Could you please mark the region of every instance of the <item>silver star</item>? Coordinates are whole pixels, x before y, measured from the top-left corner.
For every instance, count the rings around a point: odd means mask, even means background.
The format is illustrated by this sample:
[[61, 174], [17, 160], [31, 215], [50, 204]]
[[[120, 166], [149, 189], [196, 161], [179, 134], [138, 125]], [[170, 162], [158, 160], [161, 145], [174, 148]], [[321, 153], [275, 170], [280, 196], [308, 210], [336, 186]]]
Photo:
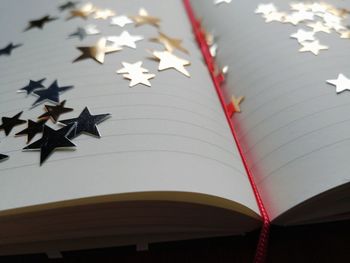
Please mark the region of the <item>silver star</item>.
[[291, 38], [293, 38], [297, 39], [299, 43], [306, 41], [311, 41], [315, 40], [314, 33], [313, 31], [306, 31], [302, 29], [300, 29], [295, 33], [290, 35]]
[[120, 74], [126, 73], [129, 74], [136, 73], [141, 72], [139, 73], [144, 73], [148, 72], [148, 70], [144, 68], [141, 67], [143, 62], [141, 61], [137, 61], [139, 62], [133, 63], [122, 62], [123, 68], [118, 70], [117, 73]]
[[144, 39], [142, 36], [135, 35], [135, 36], [129, 34], [128, 31], [124, 31], [118, 36], [111, 36], [107, 37], [107, 40], [114, 43], [114, 45], [119, 46], [125, 46], [136, 49], [136, 43], [134, 42]]
[[125, 25], [133, 23], [133, 21], [126, 16], [125, 15], [121, 15], [121, 16], [114, 17], [111, 19], [111, 23], [109, 24], [113, 25], [117, 25], [121, 27], [124, 27]]
[[339, 77], [336, 79], [327, 80], [327, 84], [328, 83], [332, 85], [336, 86], [336, 93], [340, 93], [346, 90], [350, 90], [350, 80], [341, 73], [337, 76]]
[[309, 27], [313, 28], [313, 32], [322, 32], [329, 33], [331, 32], [329, 27], [323, 24], [322, 22], [318, 21], [314, 23], [311, 23], [305, 24]]
[[106, 20], [108, 18], [116, 15], [115, 12], [109, 9], [105, 9], [101, 10], [96, 10], [93, 18], [96, 19], [101, 19]]
[[277, 10], [277, 9], [273, 3], [268, 3], [270, 4], [259, 4], [255, 11], [256, 14], [259, 14], [260, 13], [265, 15], [270, 13], [272, 12], [276, 12]]
[[272, 22], [273, 21], [281, 22], [283, 21], [286, 14], [282, 12], [273, 12], [263, 15], [264, 19], [265, 17], [265, 22], [268, 23]]
[[181, 58], [178, 57], [171, 53], [167, 51], [153, 51], [152, 53], [154, 57], [155, 58], [159, 60], [159, 65], [158, 70], [163, 70], [171, 68], [173, 68], [185, 75], [185, 76], [190, 77], [190, 73], [186, 70], [184, 66], [190, 65], [190, 62]]
[[318, 40], [311, 42], [304, 42], [300, 44], [304, 46], [298, 50], [301, 52], [311, 51], [314, 55], [318, 55], [320, 50], [324, 50], [328, 49], [328, 46], [321, 45]]
[[78, 27], [76, 32], [73, 33], [68, 36], [70, 37], [74, 37], [76, 36], [81, 40], [85, 39], [88, 35], [95, 35], [100, 34], [100, 32], [97, 28], [96, 25], [88, 25], [84, 27]]
[[[122, 74], [127, 79], [131, 80], [128, 87], [132, 87], [138, 84], [142, 84], [150, 87], [151, 85], [152, 84], [148, 81], [156, 76], [153, 74], [148, 74], [148, 70], [144, 68], [140, 67], [142, 66], [142, 61], [137, 61], [139, 62], [133, 63], [122, 62], [123, 68], [116, 71], [118, 74]], [[128, 74], [124, 74], [122, 73], [126, 73]]]

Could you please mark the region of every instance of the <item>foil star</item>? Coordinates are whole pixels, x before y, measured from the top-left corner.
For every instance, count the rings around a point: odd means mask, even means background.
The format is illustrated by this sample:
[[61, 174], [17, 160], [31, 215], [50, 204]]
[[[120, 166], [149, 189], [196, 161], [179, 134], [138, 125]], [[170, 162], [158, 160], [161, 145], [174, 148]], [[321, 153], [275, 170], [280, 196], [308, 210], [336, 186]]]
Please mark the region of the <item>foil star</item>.
[[341, 31], [340, 34], [340, 38], [346, 39], [350, 39], [350, 30], [346, 30], [348, 31]]
[[20, 112], [12, 117], [2, 117], [2, 123], [0, 126], [0, 130], [4, 130], [6, 136], [8, 136], [13, 128], [16, 126], [26, 123], [26, 121], [24, 120], [19, 119], [23, 111]]
[[9, 157], [8, 155], [0, 154], [0, 162], [7, 160]]
[[149, 71], [146, 69], [141, 67], [143, 62], [141, 61], [137, 61], [139, 62], [133, 63], [122, 62], [123, 68], [122, 68], [115, 72], [119, 73], [117, 74], [121, 74], [128, 73], [126, 74], [139, 73], [146, 73]]
[[109, 41], [111, 42], [115, 45], [120, 47], [125, 46], [136, 49], [136, 42], [145, 39], [141, 36], [137, 35], [130, 35], [128, 31], [124, 31], [118, 36], [110, 36], [106, 38], [108, 42]]
[[59, 19], [55, 17], [51, 17], [48, 15], [45, 16], [39, 19], [35, 20], [33, 20], [29, 21], [29, 25], [27, 27], [24, 31], [27, 31], [33, 28], [36, 28], [43, 29], [44, 25], [47, 23]]
[[110, 24], [113, 25], [117, 25], [121, 27], [124, 27], [125, 25], [133, 23], [133, 21], [126, 16], [124, 15], [120, 15], [122, 16], [113, 17], [111, 20]]
[[331, 32], [329, 27], [322, 23], [323, 22], [318, 21], [317, 22], [311, 23], [306, 24], [307, 26], [312, 28], [315, 33], [318, 32], [322, 32], [329, 33]]
[[23, 45], [21, 44], [15, 44], [15, 45], [12, 43], [9, 44], [5, 47], [1, 49], [0, 50], [0, 56], [3, 55], [7, 55], [7, 56], [11, 55], [13, 49], [17, 48]]
[[256, 14], [261, 14], [266, 15], [272, 12], [276, 12], [277, 10], [277, 9], [274, 4], [270, 3], [268, 4], [259, 4], [256, 10], [255, 11]]
[[37, 122], [31, 121], [33, 120], [28, 120], [27, 127], [27, 128], [15, 134], [16, 136], [23, 135], [27, 135], [27, 145], [35, 136], [35, 135], [42, 132], [46, 120], [40, 120]]
[[336, 88], [336, 93], [340, 93], [346, 90], [350, 90], [350, 79], [346, 77], [346, 76], [341, 73], [337, 76], [339, 77], [336, 79], [327, 80], [326, 82], [330, 84], [335, 86]]
[[59, 103], [59, 95], [60, 93], [70, 89], [74, 87], [73, 86], [69, 86], [59, 87], [57, 81], [56, 79], [47, 89], [44, 89], [36, 90], [32, 93], [38, 96], [40, 97], [33, 103], [33, 107], [40, 104], [45, 101], [50, 101], [56, 104]]
[[150, 41], [155, 42], [157, 42], [163, 44], [167, 51], [172, 52], [176, 49], [177, 49], [188, 54], [188, 51], [181, 45], [182, 41], [181, 39], [172, 38], [168, 36], [161, 32], [160, 31], [158, 37], [154, 38], [151, 38]]
[[73, 61], [73, 63], [82, 60], [89, 58], [93, 59], [98, 62], [102, 64], [104, 63], [105, 54], [106, 54], [118, 51], [122, 49], [123, 48], [114, 45], [112, 46], [108, 46], [106, 45], [107, 41], [106, 38], [101, 38], [94, 46], [80, 47], [76, 47], [83, 53]]
[[321, 45], [317, 39], [316, 41], [310, 42], [304, 42], [300, 44], [303, 46], [303, 47], [298, 50], [301, 52], [307, 52], [307, 51], [311, 52], [315, 55], [318, 55], [320, 50], [327, 50], [328, 48], [328, 46]]
[[185, 76], [190, 77], [190, 73], [186, 70], [184, 66], [190, 65], [190, 62], [184, 59], [180, 58], [173, 54], [168, 51], [153, 51], [152, 54], [158, 61], [159, 59], [159, 65], [158, 70], [164, 70], [166, 69], [173, 68], [185, 75]]
[[315, 40], [314, 33], [313, 31], [306, 31], [302, 29], [297, 29], [299, 30], [295, 33], [290, 35], [291, 38], [293, 38], [297, 39], [299, 43], [306, 41], [311, 41]]
[[86, 4], [82, 7], [78, 9], [75, 9], [70, 11], [70, 16], [66, 19], [69, 20], [73, 18], [79, 17], [85, 20], [93, 13], [97, 10], [96, 9], [94, 5], [90, 3]]
[[299, 2], [300, 3], [291, 3], [290, 5], [292, 10], [302, 11], [306, 11], [310, 10], [310, 5], [308, 4], [303, 3]]
[[156, 27], [159, 27], [160, 25], [160, 19], [155, 17], [149, 16], [148, 12], [144, 9], [142, 7], [139, 11], [139, 14], [136, 16], [130, 16], [130, 17], [134, 22], [136, 27], [139, 26], [147, 24], [152, 25]]
[[67, 9], [71, 9], [76, 7], [76, 4], [79, 2], [75, 2], [70, 1], [66, 2], [66, 3], [59, 6], [59, 9], [61, 12], [66, 10]]
[[110, 114], [91, 115], [90, 112], [86, 106], [83, 111], [81, 113], [77, 118], [68, 119], [60, 121], [61, 124], [67, 125], [76, 124], [76, 128], [74, 132], [69, 135], [68, 134], [68, 138], [72, 139], [78, 136], [83, 133], [86, 134], [94, 136], [99, 138], [101, 137], [97, 127], [97, 123], [98, 124], [110, 117]]
[[226, 107], [226, 109], [228, 113], [229, 117], [233, 117], [231, 116], [236, 112], [240, 113], [241, 112], [240, 105], [244, 99], [244, 97], [243, 96], [237, 97], [233, 96], [231, 97], [231, 101]]
[[76, 127], [75, 123], [70, 125], [62, 128], [58, 130], [53, 129], [48, 126], [44, 125], [42, 138], [22, 149], [25, 150], [40, 150], [40, 165], [42, 165], [45, 161], [52, 153], [56, 148], [65, 148], [76, 147], [76, 145], [70, 141], [71, 140], [67, 138], [72, 132], [73, 134]]
[[30, 94], [35, 90], [45, 88], [45, 86], [41, 83], [46, 79], [44, 78], [42, 79], [41, 79], [37, 81], [30, 80], [29, 84], [26, 86], [18, 90], [17, 92], [26, 92], [28, 96]]
[[71, 108], [65, 108], [64, 106], [66, 102], [66, 99], [59, 104], [55, 106], [48, 105], [44, 105], [46, 112], [37, 118], [40, 119], [46, 119], [46, 121], [49, 117], [55, 124], [57, 122], [60, 116], [60, 115], [73, 111], [73, 109]]
[[88, 25], [84, 27], [78, 27], [76, 31], [68, 36], [71, 37], [77, 37], [81, 40], [85, 39], [88, 35], [95, 35], [100, 34], [100, 32], [97, 28], [96, 25]]
[[150, 87], [152, 85], [151, 84], [148, 79], [152, 79], [156, 76], [153, 74], [149, 74], [147, 69], [141, 67], [142, 65], [142, 61], [138, 61], [138, 62], [131, 64], [132, 63], [122, 62], [122, 63], [124, 67], [116, 72], [119, 74], [124, 74], [123, 77], [130, 80], [129, 87], [132, 87], [138, 84], [142, 84]]
[[282, 12], [273, 12], [263, 15], [264, 19], [265, 17], [265, 22], [268, 23], [272, 22], [273, 21], [281, 22], [283, 21], [286, 14]]
[[295, 25], [299, 24], [302, 20], [302, 19], [300, 16], [296, 16], [295, 13], [293, 13], [289, 15], [286, 15], [283, 21], [283, 23], [290, 23], [294, 25]]
[[105, 9], [101, 10], [96, 10], [93, 17], [95, 19], [101, 19], [106, 20], [108, 18], [116, 15], [115, 12], [109, 9]]

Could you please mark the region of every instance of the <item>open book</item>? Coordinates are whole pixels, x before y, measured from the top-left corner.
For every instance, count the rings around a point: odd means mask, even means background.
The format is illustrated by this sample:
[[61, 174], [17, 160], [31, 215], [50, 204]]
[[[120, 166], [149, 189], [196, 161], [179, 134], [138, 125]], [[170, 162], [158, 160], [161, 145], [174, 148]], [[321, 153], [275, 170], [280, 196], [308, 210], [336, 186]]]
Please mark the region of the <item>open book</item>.
[[[40, 166], [37, 151], [23, 151], [27, 138], [13, 135], [24, 129], [25, 125], [15, 127], [7, 137], [1, 130], [0, 154], [8, 155], [10, 159], [0, 162], [0, 254], [22, 253], [45, 250], [142, 243], [193, 238], [241, 234], [261, 227], [262, 218], [242, 157], [253, 178], [272, 223], [287, 225], [336, 220], [350, 217], [349, 162], [350, 145], [348, 109], [350, 94], [336, 94], [334, 87], [327, 85], [326, 80], [349, 72], [349, 59], [343, 55], [349, 47], [350, 41], [321, 35], [322, 41], [333, 47], [318, 56], [299, 53], [297, 44], [288, 38], [296, 29], [289, 25], [267, 24], [253, 11], [260, 5], [258, 1], [233, 1], [229, 4], [214, 5], [212, 1], [191, 0], [196, 16], [202, 19], [203, 26], [217, 37], [218, 50], [217, 61], [220, 66], [229, 65], [229, 71], [223, 88], [228, 104], [232, 94], [245, 96], [241, 113], [235, 113], [232, 120], [242, 151], [241, 155], [197, 43], [183, 3], [177, 0], [157, 1], [128, 1], [94, 0], [93, 5], [112, 10], [119, 15], [136, 16], [141, 8], [145, 8], [150, 16], [160, 19], [159, 28], [148, 23], [136, 27], [133, 18], [126, 26], [110, 25], [109, 19], [94, 19], [94, 14], [67, 19], [75, 8], [82, 7], [85, 3], [77, 3], [76, 7], [58, 10], [58, 1], [33, 0], [29, 1], [7, 0], [0, 3], [0, 49], [9, 43], [22, 44], [7, 55], [0, 56], [0, 117], [11, 117], [22, 111], [21, 119], [36, 120], [43, 112], [43, 105], [33, 107], [36, 97], [16, 92], [31, 80], [47, 79], [43, 82], [46, 87], [57, 79], [59, 86], [75, 86], [60, 94], [60, 101], [66, 100], [66, 106], [75, 110], [64, 114], [59, 120], [75, 118], [86, 107], [95, 115], [108, 113], [112, 117], [97, 125], [102, 138], [95, 138], [83, 133], [71, 142], [77, 146], [75, 150], [57, 150]], [[87, 59], [71, 63], [81, 54], [76, 47], [93, 46], [100, 38], [121, 34], [124, 30], [143, 37], [135, 49], [125, 47], [119, 51], [107, 54], [102, 63]], [[158, 36], [158, 31], [182, 40], [181, 45], [189, 52], [173, 51], [176, 56], [191, 62], [186, 68], [191, 77], [173, 69], [158, 71], [159, 62], [150, 58], [153, 51], [163, 51], [165, 46], [148, 40]], [[140, 85], [128, 88], [129, 80], [115, 73], [122, 67], [122, 62], [133, 63], [138, 61], [156, 77], [150, 79], [151, 87]], [[77, 28], [93, 23], [99, 31], [81, 40], [77, 37], [69, 37]], [[29, 22], [41, 18], [48, 14], [52, 19], [41, 28], [26, 28]], [[47, 121], [47, 125], [54, 129], [63, 128], [61, 124]], [[288, 6], [283, 0], [275, 3], [282, 9]], [[42, 135], [38, 133], [32, 141], [37, 141]]]

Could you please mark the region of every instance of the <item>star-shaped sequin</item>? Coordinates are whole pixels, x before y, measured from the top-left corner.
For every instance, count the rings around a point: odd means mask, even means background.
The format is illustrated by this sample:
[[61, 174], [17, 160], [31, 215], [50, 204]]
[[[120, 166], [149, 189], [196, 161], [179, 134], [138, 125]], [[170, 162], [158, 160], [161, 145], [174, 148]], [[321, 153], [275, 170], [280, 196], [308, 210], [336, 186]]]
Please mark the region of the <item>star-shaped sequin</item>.
[[60, 116], [60, 115], [73, 111], [73, 109], [71, 108], [65, 108], [64, 106], [66, 102], [66, 99], [59, 104], [55, 106], [48, 105], [44, 105], [46, 112], [37, 118], [40, 119], [46, 119], [46, 121], [49, 117], [55, 124], [57, 122]]
[[190, 62], [184, 59], [180, 58], [173, 54], [168, 51], [153, 51], [152, 54], [159, 62], [158, 70], [163, 70], [172, 68], [175, 69], [183, 74], [188, 77], [190, 77], [189, 73], [184, 66], [190, 65]]
[[59, 87], [56, 79], [47, 89], [44, 89], [36, 90], [32, 93], [38, 96], [40, 97], [34, 102], [32, 106], [34, 106], [38, 105], [43, 102], [48, 100], [56, 104], [59, 103], [59, 95], [60, 93], [72, 88], [73, 88], [73, 86], [69, 86]]
[[73, 63], [82, 60], [89, 58], [93, 59], [98, 62], [102, 64], [104, 63], [105, 54], [106, 54], [118, 51], [122, 49], [121, 47], [115, 45], [107, 46], [107, 42], [106, 38], [102, 38], [93, 46], [81, 47], [77, 47], [82, 53], [79, 57], [74, 60]]
[[350, 90], [350, 79], [346, 77], [346, 76], [341, 73], [337, 76], [339, 77], [336, 79], [327, 80], [327, 84], [328, 83], [335, 86], [336, 88], [336, 93], [340, 93], [346, 90]]
[[30, 94], [35, 90], [40, 89], [42, 89], [46, 87], [41, 83], [46, 79], [44, 78], [37, 81], [30, 80], [28, 85], [27, 85], [16, 92], [26, 92], [28, 96]]
[[81, 40], [85, 39], [87, 36], [91, 35], [95, 35], [100, 34], [100, 32], [97, 28], [96, 25], [87, 25], [84, 27], [78, 27], [76, 31], [68, 36], [71, 37], [77, 37]]
[[113, 25], [117, 25], [121, 27], [124, 27], [125, 25], [133, 23], [133, 21], [131, 19], [124, 15], [120, 15], [120, 16], [113, 17], [111, 20], [110, 24]]
[[60, 121], [59, 122], [65, 125], [76, 124], [76, 128], [74, 132], [67, 136], [70, 140], [78, 136], [83, 133], [86, 134], [94, 136], [99, 138], [101, 137], [97, 127], [97, 123], [98, 124], [110, 117], [110, 114], [91, 115], [90, 112], [86, 106], [83, 111], [81, 113], [77, 118], [68, 119]]
[[7, 46], [1, 49], [0, 50], [0, 56], [3, 55], [7, 55], [7, 56], [11, 55], [13, 49], [17, 48], [23, 45], [21, 44], [17, 44], [9, 43]]
[[123, 74], [124, 78], [128, 79], [130, 80], [129, 87], [132, 87], [138, 84], [142, 84], [150, 87], [152, 85], [151, 84], [148, 79], [152, 79], [156, 76], [153, 74], [148, 73], [147, 69], [141, 67], [142, 65], [142, 61], [137, 61], [139, 62], [133, 63], [122, 62], [123, 68], [117, 71], [118, 74]]
[[66, 10], [67, 9], [71, 9], [76, 8], [76, 4], [79, 2], [75, 2], [70, 1], [66, 2], [66, 3], [59, 6], [59, 9], [61, 12]]
[[2, 117], [2, 123], [0, 126], [0, 130], [4, 130], [6, 136], [8, 136], [13, 128], [16, 126], [26, 123], [26, 121], [24, 120], [19, 119], [23, 111], [20, 112], [12, 117]]
[[90, 3], [85, 4], [85, 5], [78, 9], [74, 9], [70, 11], [70, 16], [66, 19], [69, 20], [73, 18], [79, 17], [85, 20], [93, 13], [96, 11], [96, 7], [92, 4]]
[[134, 21], [135, 25], [135, 26], [139, 26], [147, 24], [152, 25], [156, 27], [159, 27], [160, 25], [160, 19], [149, 15], [147, 11], [143, 8], [142, 7], [139, 11], [139, 14], [136, 16], [130, 16], [130, 18]]
[[186, 53], [188, 53], [188, 51], [181, 45], [182, 41], [181, 39], [172, 38], [168, 36], [161, 32], [160, 31], [158, 37], [154, 38], [151, 38], [150, 41], [155, 42], [157, 42], [163, 44], [167, 51], [172, 52], [176, 49]]
[[293, 38], [297, 39], [299, 43], [306, 41], [311, 41], [315, 40], [314, 33], [313, 31], [306, 31], [302, 29], [297, 29], [299, 30], [295, 33], [290, 35], [291, 38]]
[[8, 155], [0, 154], [0, 162], [7, 160], [9, 157]]
[[314, 55], [318, 55], [320, 50], [327, 50], [328, 48], [328, 46], [321, 45], [318, 40], [316, 40], [312, 42], [302, 42], [301, 44], [303, 47], [298, 50], [301, 52], [306, 52], [308, 51], [314, 54]]
[[40, 150], [40, 165], [42, 165], [45, 160], [49, 157], [56, 148], [65, 148], [76, 147], [76, 145], [70, 141], [71, 140], [67, 138], [72, 132], [73, 134], [76, 127], [75, 123], [57, 130], [55, 130], [44, 124], [42, 138], [22, 149], [25, 150]]
[[24, 31], [27, 31], [33, 28], [36, 28], [43, 29], [43, 28], [45, 24], [55, 20], [57, 20], [57, 18], [56, 17], [52, 17], [48, 15], [45, 16], [39, 19], [35, 20], [33, 20], [29, 21], [29, 25], [27, 27]]
[[124, 31], [118, 36], [111, 36], [107, 37], [107, 41], [109, 41], [113, 43], [115, 45], [121, 47], [125, 46], [136, 49], [136, 42], [145, 39], [141, 36], [137, 35], [130, 35], [128, 31]]
[[15, 134], [17, 136], [23, 135], [27, 135], [27, 145], [35, 136], [35, 135], [42, 132], [46, 120], [40, 120], [37, 122], [31, 121], [33, 120], [28, 120], [27, 127], [27, 128]]

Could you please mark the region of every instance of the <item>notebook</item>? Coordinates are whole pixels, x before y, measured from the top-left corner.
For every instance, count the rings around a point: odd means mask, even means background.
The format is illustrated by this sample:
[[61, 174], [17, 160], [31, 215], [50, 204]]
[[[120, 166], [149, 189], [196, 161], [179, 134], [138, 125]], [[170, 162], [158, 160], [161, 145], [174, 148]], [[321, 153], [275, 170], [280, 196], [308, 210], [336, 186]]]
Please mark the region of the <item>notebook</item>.
[[[326, 80], [335, 79], [339, 73], [350, 74], [347, 50], [350, 40], [320, 33], [319, 40], [330, 48], [318, 55], [298, 52], [298, 43], [289, 36], [297, 30], [292, 24], [265, 23], [261, 15], [255, 13], [260, 1], [205, 1], [147, 0], [121, 1], [101, 0], [73, 2], [37, 0], [28, 1], [6, 0], [0, 4], [1, 51], [0, 62], [0, 117], [10, 118], [21, 112], [19, 119], [36, 121], [47, 111], [43, 105], [56, 106], [65, 101], [64, 107], [71, 109], [60, 116], [56, 122], [48, 118], [39, 133], [27, 144], [27, 136], [15, 136], [30, 124], [15, 125], [8, 135], [1, 131], [0, 154], [7, 156], [0, 164], [0, 255], [120, 245], [242, 234], [260, 228], [267, 216], [273, 224], [288, 225], [312, 223], [349, 218], [349, 126], [347, 109], [350, 96], [346, 91], [339, 94]], [[217, 46], [216, 63], [219, 67], [229, 66], [221, 89], [223, 98], [218, 95], [186, 9], [186, 5], [190, 4], [195, 16], [209, 35], [213, 35]], [[66, 128], [63, 147], [57, 147], [42, 163], [44, 145], [42, 137]], [[75, 121], [87, 108], [92, 116], [103, 115], [109, 117], [94, 123], [96, 136], [83, 132], [78, 134], [79, 124]], [[157, 55], [167, 49], [182, 64], [177, 68], [163, 69]], [[36, 103], [43, 91], [55, 86], [70, 88], [59, 90], [59, 100]], [[228, 122], [226, 104], [231, 104], [231, 95], [246, 97], [240, 105], [241, 112], [235, 112]], [[171, 50], [159, 41], [153, 41], [162, 34], [181, 40], [181, 47]], [[136, 47], [115, 45], [112, 41], [125, 32], [136, 37], [132, 42]], [[143, 72], [116, 73], [129, 63], [134, 65], [141, 61]], [[98, 45], [107, 45], [104, 58], [98, 57], [95, 49], [88, 54], [83, 52], [84, 48]], [[31, 80], [43, 85], [29, 94], [22, 92]], [[279, 10], [289, 9], [286, 1], [274, 1]], [[134, 76], [148, 78], [130, 88]], [[346, 9], [347, 1], [329, 1]], [[6, 51], [12, 42], [10, 55]], [[53, 138], [52, 144], [61, 143]]]

